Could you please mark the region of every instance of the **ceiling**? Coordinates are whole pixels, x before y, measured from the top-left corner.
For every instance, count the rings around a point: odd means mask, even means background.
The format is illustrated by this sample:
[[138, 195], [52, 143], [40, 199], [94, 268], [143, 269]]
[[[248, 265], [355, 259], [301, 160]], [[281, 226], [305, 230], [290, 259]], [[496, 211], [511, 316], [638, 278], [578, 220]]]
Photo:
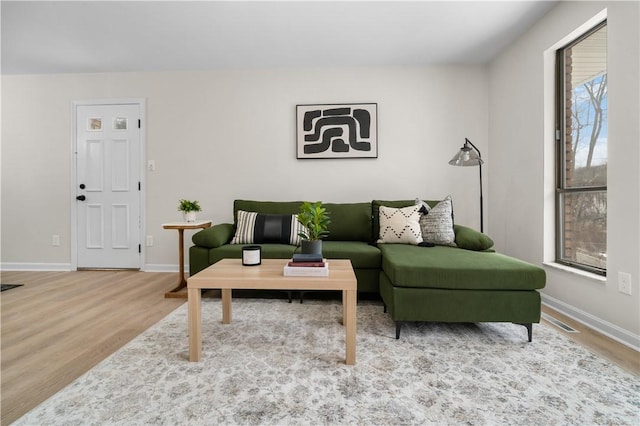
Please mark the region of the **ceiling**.
[[558, 2], [536, 1], [201, 1], [69, 1], [1, 1], [1, 74], [23, 74], [191, 70], [203, 70], [223, 68], [386, 66], [418, 66], [440, 64], [482, 64], [488, 62], [550, 10]]

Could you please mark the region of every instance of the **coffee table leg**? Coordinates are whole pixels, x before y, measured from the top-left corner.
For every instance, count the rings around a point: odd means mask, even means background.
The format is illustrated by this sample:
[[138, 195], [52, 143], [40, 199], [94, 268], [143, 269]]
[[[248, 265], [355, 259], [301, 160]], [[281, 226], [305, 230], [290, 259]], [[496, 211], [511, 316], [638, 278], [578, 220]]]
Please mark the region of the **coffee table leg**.
[[346, 334], [346, 359], [345, 361], [347, 365], [355, 365], [356, 361], [356, 317], [357, 295], [355, 290], [343, 291], [343, 318]]
[[230, 324], [232, 316], [231, 305], [231, 295], [232, 289], [222, 289], [221, 292], [222, 301], [223, 317], [223, 324]]
[[197, 288], [188, 288], [188, 313], [189, 335], [189, 360], [193, 362], [199, 361], [201, 357], [202, 344], [201, 333], [201, 289]]
[[347, 295], [347, 291], [345, 290], [342, 291], [343, 310], [343, 314], [342, 325], [345, 326], [346, 326], [346, 316], [347, 312], [346, 305]]

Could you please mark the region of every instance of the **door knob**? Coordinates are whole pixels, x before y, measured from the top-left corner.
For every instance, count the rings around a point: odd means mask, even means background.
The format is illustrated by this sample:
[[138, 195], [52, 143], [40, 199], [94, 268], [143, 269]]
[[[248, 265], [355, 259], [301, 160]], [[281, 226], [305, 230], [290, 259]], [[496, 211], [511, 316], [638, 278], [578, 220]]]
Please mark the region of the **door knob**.
[[85, 201], [86, 199], [85, 195], [80, 195], [75, 198], [80, 201]]
[[85, 184], [80, 184], [79, 187], [81, 189], [85, 189]]

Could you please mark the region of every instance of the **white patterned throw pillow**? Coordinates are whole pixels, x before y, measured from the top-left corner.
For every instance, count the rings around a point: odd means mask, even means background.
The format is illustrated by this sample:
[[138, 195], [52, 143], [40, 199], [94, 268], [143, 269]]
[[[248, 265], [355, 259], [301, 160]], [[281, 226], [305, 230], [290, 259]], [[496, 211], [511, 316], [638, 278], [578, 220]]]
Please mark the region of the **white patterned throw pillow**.
[[393, 208], [380, 206], [379, 210], [380, 234], [377, 243], [393, 243], [417, 245], [423, 241], [422, 238], [419, 220], [421, 215], [419, 211], [421, 206], [416, 205], [403, 208]]
[[456, 247], [455, 240], [455, 235], [453, 227], [453, 216], [452, 199], [450, 195], [427, 212], [421, 215], [420, 223], [422, 238], [425, 242], [434, 243], [432, 244]]

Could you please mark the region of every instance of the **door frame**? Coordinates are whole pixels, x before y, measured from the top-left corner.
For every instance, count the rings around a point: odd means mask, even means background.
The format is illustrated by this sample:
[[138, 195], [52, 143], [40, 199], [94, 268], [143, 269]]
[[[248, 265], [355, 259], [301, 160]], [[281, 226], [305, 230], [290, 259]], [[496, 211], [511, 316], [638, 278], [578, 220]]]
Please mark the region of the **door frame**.
[[70, 202], [70, 248], [71, 270], [75, 272], [78, 268], [77, 221], [77, 215], [78, 204], [75, 198], [77, 191], [77, 108], [81, 106], [137, 105], [140, 107], [140, 118], [141, 122], [140, 129], [140, 178], [141, 190], [139, 191], [140, 203], [140, 271], [144, 271], [146, 263], [146, 246], [144, 243], [146, 232], [146, 122], [146, 98], [116, 98], [112, 99], [98, 99], [71, 101], [71, 141], [70, 162], [71, 166], [69, 202]]

